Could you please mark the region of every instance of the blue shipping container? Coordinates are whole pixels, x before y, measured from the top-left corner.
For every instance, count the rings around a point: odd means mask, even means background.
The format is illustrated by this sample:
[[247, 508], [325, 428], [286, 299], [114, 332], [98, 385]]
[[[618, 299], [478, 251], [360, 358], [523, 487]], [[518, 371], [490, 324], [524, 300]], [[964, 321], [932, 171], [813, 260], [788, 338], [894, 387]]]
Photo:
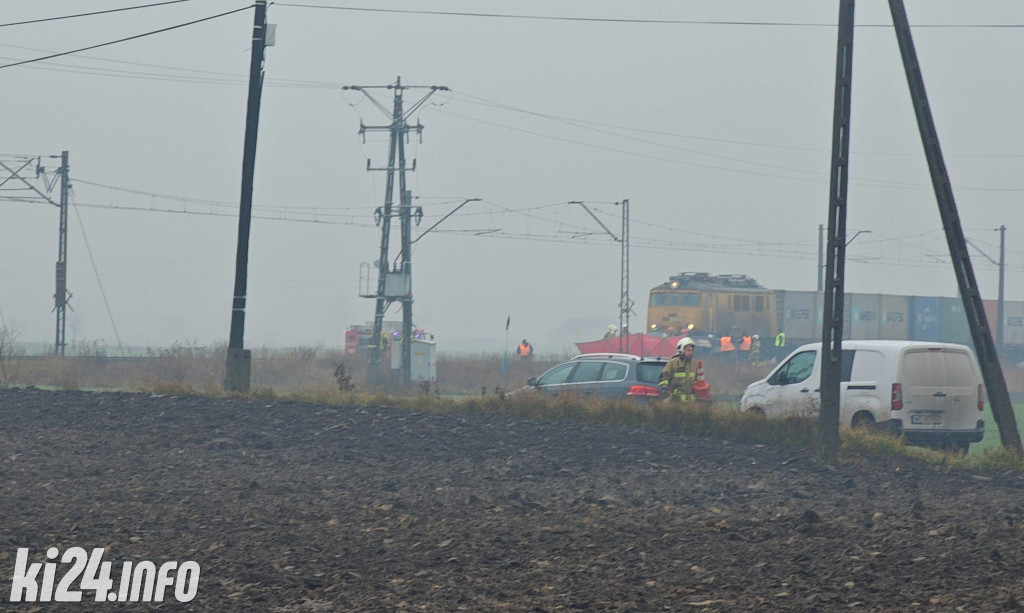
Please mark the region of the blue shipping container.
[[912, 321], [911, 340], [928, 341], [941, 341], [941, 313], [941, 298], [935, 297], [910, 296], [910, 310]]

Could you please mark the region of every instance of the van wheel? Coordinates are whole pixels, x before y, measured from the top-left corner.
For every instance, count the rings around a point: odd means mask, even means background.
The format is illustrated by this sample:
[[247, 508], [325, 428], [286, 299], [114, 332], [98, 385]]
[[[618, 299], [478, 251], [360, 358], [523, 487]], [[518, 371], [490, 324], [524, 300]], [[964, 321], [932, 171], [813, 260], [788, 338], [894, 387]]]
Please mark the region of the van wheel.
[[862, 411], [854, 415], [851, 422], [851, 428], [869, 428], [875, 425], [875, 420], [872, 414], [867, 412]]
[[760, 407], [753, 407], [747, 410], [748, 413], [764, 418], [766, 416], [764, 410]]

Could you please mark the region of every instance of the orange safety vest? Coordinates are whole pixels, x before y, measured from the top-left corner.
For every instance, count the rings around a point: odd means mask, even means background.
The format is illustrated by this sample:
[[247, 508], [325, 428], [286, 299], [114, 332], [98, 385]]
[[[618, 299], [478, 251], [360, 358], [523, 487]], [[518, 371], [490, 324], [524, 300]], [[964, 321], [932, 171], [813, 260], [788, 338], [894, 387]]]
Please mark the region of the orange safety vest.
[[732, 341], [732, 337], [727, 335], [723, 335], [720, 339], [720, 348], [722, 352], [734, 351], [735, 349]]
[[752, 337], [750, 336], [743, 336], [741, 341], [740, 350], [743, 351], [748, 351], [751, 349]]
[[518, 348], [518, 355], [523, 357], [528, 356], [532, 354], [532, 345], [528, 344], [521, 343]]

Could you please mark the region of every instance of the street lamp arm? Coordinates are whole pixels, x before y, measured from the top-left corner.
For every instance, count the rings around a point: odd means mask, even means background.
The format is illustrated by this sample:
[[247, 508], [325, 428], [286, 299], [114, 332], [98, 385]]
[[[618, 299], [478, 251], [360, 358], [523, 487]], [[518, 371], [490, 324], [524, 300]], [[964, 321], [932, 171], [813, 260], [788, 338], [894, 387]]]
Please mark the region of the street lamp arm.
[[411, 244], [414, 244], [439, 225], [455, 213], [469, 202], [477, 202], [481, 200], [478, 198], [473, 198], [471, 199], [466, 199], [458, 206], [435, 223], [416, 238]]

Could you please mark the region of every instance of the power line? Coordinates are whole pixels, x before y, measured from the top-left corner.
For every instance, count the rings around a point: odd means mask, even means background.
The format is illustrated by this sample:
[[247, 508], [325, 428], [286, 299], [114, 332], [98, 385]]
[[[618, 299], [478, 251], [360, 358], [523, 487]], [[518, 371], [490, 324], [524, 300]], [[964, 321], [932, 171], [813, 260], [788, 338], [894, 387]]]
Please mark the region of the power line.
[[0, 27], [4, 27], [33, 24], [60, 20], [105, 14], [166, 5], [190, 1], [192, 0], [168, 0], [168, 1], [144, 5], [133, 6], [114, 9], [54, 17], [18, 22], [13, 22], [0, 24]]
[[84, 226], [80, 212], [76, 203], [75, 211], [83, 237], [83, 242], [87, 252], [101, 296], [119, 348], [123, 350], [123, 345], [120, 338], [110, 305], [103, 286], [99, 273]]
[[[49, 62], [45, 66], [30, 66], [35, 69], [113, 77], [156, 80], [165, 80], [211, 84], [227, 84], [231, 85], [246, 84], [248, 77], [240, 74], [196, 69], [122, 60], [80, 54], [77, 59], [87, 60], [184, 73], [180, 74], [163, 75], [147, 72]], [[269, 77], [265, 77], [264, 86], [315, 89], [327, 89], [336, 90], [342, 86], [338, 83]], [[4, 43], [0, 43], [0, 47], [46, 53], [56, 53], [52, 50]], [[50, 66], [60, 67], [65, 69], [47, 68]]]
[[[585, 129], [589, 126], [668, 137], [743, 146], [821, 153], [828, 152], [826, 148], [794, 145], [786, 145], [727, 139], [669, 132], [662, 129], [650, 129], [606, 123], [545, 113], [517, 107], [470, 94], [459, 90], [452, 90], [457, 96], [464, 97], [463, 102], [510, 111], [563, 123]], [[946, 157], [969, 158], [1024, 158], [1024, 154], [953, 154]], [[921, 158], [921, 153], [905, 153], [853, 151], [856, 155], [906, 157]]]
[[[274, 3], [278, 6], [300, 8], [335, 10], [378, 13], [491, 18], [554, 21], [633, 24], [742, 26], [793, 27], [836, 28], [836, 23], [772, 21], [704, 20], [682, 20], [660, 19], [576, 17], [517, 14], [511, 14], [393, 9], [341, 6], [332, 6], [292, 3]], [[1022, 28], [1024, 24], [924, 24], [913, 26], [917, 28]], [[856, 24], [860, 28], [893, 28], [892, 24]]]
[[[492, 207], [492, 211], [466, 212], [461, 218], [489, 215], [509, 215], [546, 224], [554, 229], [547, 233], [526, 232], [507, 229], [507, 223], [479, 224], [471, 228], [434, 230], [439, 234], [470, 236], [552, 243], [566, 243], [590, 245], [608, 245], [607, 235], [577, 221], [542, 215], [537, 212], [561, 208], [576, 210], [569, 202], [557, 202], [516, 209], [483, 199], [480, 203]], [[785, 242], [752, 241], [698, 232], [690, 229], [684, 232], [691, 238], [685, 242], [633, 235], [632, 242], [636, 248], [754, 256], [810, 261], [817, 257], [816, 241], [811, 239]], [[918, 252], [920, 256], [912, 260], [900, 254], [883, 259], [851, 256], [849, 260], [864, 264], [887, 266], [944, 267], [949, 264], [941, 259], [947, 255], [940, 248], [930, 249], [910, 241], [939, 233], [941, 228], [927, 231], [897, 236], [882, 236], [878, 239], [863, 241], [864, 245], [876, 245], [875, 254], [881, 247], [893, 245]], [[283, 221], [366, 228], [376, 227], [364, 214], [341, 214], [318, 207], [270, 207], [254, 207], [253, 218], [268, 221]], [[93, 185], [149, 197], [156, 197], [211, 207], [210, 212], [173, 208], [125, 206], [76, 202], [76, 207], [232, 218], [237, 218], [237, 205], [214, 200], [181, 197], [116, 187], [79, 179], [77, 183]], [[670, 227], [664, 224], [634, 220], [637, 225], [672, 234], [683, 233], [682, 229]], [[613, 204], [589, 201], [596, 214], [612, 217], [612, 213], [592, 205]], [[372, 206], [342, 209], [348, 211], [370, 211]], [[441, 217], [426, 214], [424, 218]]]
[[[605, 132], [604, 133], [658, 146], [667, 147], [690, 153], [756, 166], [766, 167], [796, 173], [815, 175], [816, 178], [792, 176], [742, 169], [665, 157], [585, 142], [507, 125], [440, 109], [434, 109], [439, 113], [516, 132], [604, 151], [694, 167], [747, 175], [817, 183], [828, 182], [825, 173], [746, 160], [686, 149]], [[927, 185], [860, 177], [850, 177], [857, 185], [887, 189], [918, 190], [931, 189]], [[979, 192], [1010, 193], [1023, 192], [1024, 188], [977, 187], [963, 186], [956, 189], [960, 192]]]
[[820, 182], [825, 180], [796, 177], [789, 177], [781, 175], [725, 167], [664, 157], [595, 144], [562, 137], [555, 136], [521, 128], [511, 126], [437, 109], [436, 112], [512, 131], [523, 133], [548, 139], [610, 152], [623, 154], [641, 158], [668, 162], [700, 168], [711, 169], [763, 177], [782, 178], [801, 181]]
[[12, 67], [46, 60], [76, 53], [83, 51], [104, 47], [161, 33], [207, 21], [243, 11], [253, 8], [253, 4], [245, 7], [180, 24], [128, 37], [64, 52], [57, 53], [37, 58], [1, 65], [0, 69]]

